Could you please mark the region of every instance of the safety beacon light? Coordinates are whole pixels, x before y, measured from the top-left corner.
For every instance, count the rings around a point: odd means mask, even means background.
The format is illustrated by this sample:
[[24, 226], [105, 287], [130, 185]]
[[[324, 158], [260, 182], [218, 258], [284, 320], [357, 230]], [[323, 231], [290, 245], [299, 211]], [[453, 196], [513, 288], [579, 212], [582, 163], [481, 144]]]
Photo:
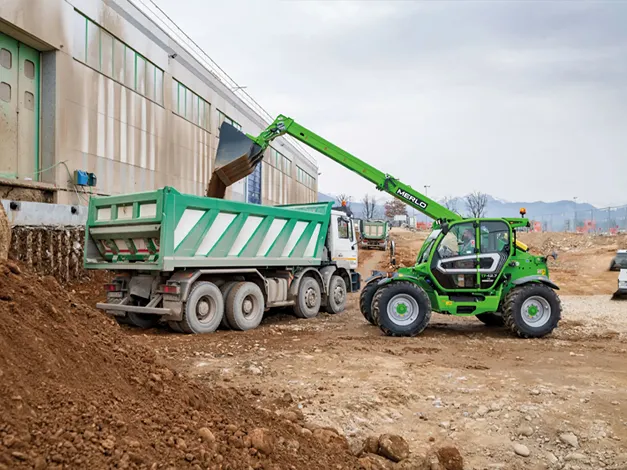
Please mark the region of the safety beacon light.
[[526, 209], [524, 207], [520, 209], [520, 214], [522, 218], [525, 218], [526, 213]]

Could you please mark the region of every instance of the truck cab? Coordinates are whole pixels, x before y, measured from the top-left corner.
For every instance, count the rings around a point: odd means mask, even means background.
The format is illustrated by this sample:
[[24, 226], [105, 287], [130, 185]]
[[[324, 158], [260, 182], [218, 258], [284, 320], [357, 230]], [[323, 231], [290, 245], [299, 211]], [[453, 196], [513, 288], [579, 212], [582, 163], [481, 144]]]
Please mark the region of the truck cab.
[[358, 265], [357, 239], [354, 227], [354, 223], [348, 214], [342, 211], [334, 209], [331, 215], [331, 222], [329, 228], [327, 240], [327, 245], [330, 261], [334, 262], [338, 267], [346, 269], [348, 271], [354, 271]]

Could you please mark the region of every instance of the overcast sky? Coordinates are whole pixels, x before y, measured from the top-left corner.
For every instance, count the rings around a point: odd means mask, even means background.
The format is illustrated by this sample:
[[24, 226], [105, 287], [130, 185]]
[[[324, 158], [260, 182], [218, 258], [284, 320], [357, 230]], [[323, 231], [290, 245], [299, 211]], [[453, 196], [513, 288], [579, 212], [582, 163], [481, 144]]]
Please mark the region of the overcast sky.
[[[599, 205], [627, 203], [627, 2], [535, 1], [441, 1], [419, 2], [261, 1], [155, 0], [209, 55], [273, 115], [283, 113], [355, 155], [422, 191], [429, 184], [429, 196], [463, 195], [476, 189], [510, 201], [577, 199]], [[348, 192], [358, 199], [366, 192], [377, 193], [368, 182], [319, 155], [319, 190], [328, 193]]]

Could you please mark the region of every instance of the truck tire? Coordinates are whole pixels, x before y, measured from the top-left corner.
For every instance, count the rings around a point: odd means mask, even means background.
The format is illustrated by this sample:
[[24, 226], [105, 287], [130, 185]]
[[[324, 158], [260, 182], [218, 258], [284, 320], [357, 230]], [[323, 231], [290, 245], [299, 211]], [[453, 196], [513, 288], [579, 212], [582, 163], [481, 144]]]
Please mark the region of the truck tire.
[[360, 310], [365, 319], [371, 324], [376, 326], [376, 323], [372, 314], [372, 302], [376, 292], [380, 286], [378, 286], [379, 278], [365, 285], [361, 290], [359, 302]]
[[344, 311], [346, 307], [347, 295], [347, 290], [345, 281], [341, 276], [333, 275], [331, 278], [329, 285], [329, 290], [327, 298], [327, 303], [325, 310], [330, 314], [337, 314]]
[[320, 286], [316, 280], [311, 277], [304, 277], [300, 282], [296, 301], [294, 307], [294, 312], [297, 317], [309, 319], [317, 316], [320, 310], [321, 302], [321, 291]]
[[146, 314], [142, 314], [131, 312], [127, 312], [127, 323], [133, 326], [144, 329], [148, 329], [153, 328], [157, 326], [160, 319], [158, 315]]
[[182, 320], [179, 323], [180, 328], [186, 333], [202, 334], [214, 332], [220, 325], [224, 312], [224, 301], [219, 288], [214, 283], [201, 281], [194, 284], [185, 303]]
[[265, 306], [263, 293], [257, 284], [250, 282], [238, 282], [230, 291], [227, 297], [225, 313], [229, 325], [236, 330], [247, 330], [256, 328], [260, 323], [263, 317]]
[[494, 327], [500, 327], [505, 325], [504, 321], [502, 316], [491, 313], [483, 313], [475, 316], [475, 317], [487, 326]]
[[541, 283], [532, 283], [513, 288], [507, 295], [504, 301], [503, 317], [505, 325], [514, 333], [523, 338], [538, 338], [550, 334], [557, 326], [561, 318], [561, 301], [552, 288]]
[[389, 336], [415, 336], [421, 333], [429, 323], [431, 316], [431, 307], [429, 299], [423, 289], [410, 282], [394, 282], [381, 287], [376, 293], [372, 303], [373, 317], [382, 331]]
[[[238, 281], [229, 281], [220, 286], [220, 290], [222, 293], [225, 305], [225, 310], [226, 312], [227, 299], [228, 295], [233, 287], [238, 284]], [[231, 329], [233, 328], [229, 325], [227, 315], [225, 314], [222, 319], [220, 326], [224, 329]]]

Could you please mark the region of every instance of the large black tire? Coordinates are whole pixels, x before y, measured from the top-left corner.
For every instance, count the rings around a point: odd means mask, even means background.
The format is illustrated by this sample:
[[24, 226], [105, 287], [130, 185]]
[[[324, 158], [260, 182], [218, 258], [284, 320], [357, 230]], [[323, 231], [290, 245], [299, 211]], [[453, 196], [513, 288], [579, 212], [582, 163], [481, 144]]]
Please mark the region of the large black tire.
[[224, 312], [224, 302], [222, 294], [220, 290], [214, 283], [201, 281], [194, 284], [185, 303], [182, 320], [179, 323], [180, 328], [186, 333], [202, 334], [214, 332], [220, 325]]
[[379, 288], [375, 294], [372, 304], [373, 318], [383, 332], [389, 336], [415, 336], [421, 333], [429, 323], [431, 316], [431, 306], [429, 298], [423, 289], [410, 282], [393, 282]]
[[317, 316], [320, 310], [321, 302], [321, 291], [320, 286], [314, 278], [310, 277], [305, 277], [301, 279], [299, 286], [297, 298], [294, 307], [294, 312], [297, 317], [307, 319]]
[[158, 315], [147, 314], [143, 314], [128, 312], [127, 315], [127, 323], [131, 325], [139, 328], [146, 329], [153, 328], [157, 326], [160, 318]]
[[360, 296], [359, 302], [360, 310], [365, 319], [371, 324], [377, 326], [373, 316], [372, 311], [372, 302], [376, 292], [379, 287], [378, 285], [379, 279], [375, 279], [369, 283], [364, 286], [361, 291]]
[[491, 313], [484, 313], [476, 315], [476, 318], [487, 326], [494, 327], [501, 327], [505, 324], [502, 316]]
[[[225, 305], [225, 311], [226, 313], [227, 298], [230, 292], [234, 286], [238, 284], [238, 281], [230, 281], [225, 283], [219, 287], [221, 292], [222, 292], [223, 298]], [[228, 330], [233, 328], [229, 325], [227, 315], [225, 314], [222, 319], [220, 327]]]
[[263, 293], [257, 284], [250, 282], [239, 282], [230, 291], [227, 297], [225, 314], [227, 318], [228, 323], [233, 329], [242, 331], [256, 328], [261, 322], [264, 314], [265, 306]]
[[333, 275], [330, 281], [325, 311], [330, 314], [337, 314], [344, 311], [346, 307], [347, 297], [347, 290], [345, 281], [341, 276]]
[[503, 317], [506, 326], [521, 338], [538, 338], [550, 334], [557, 326], [561, 318], [561, 301], [553, 289], [546, 285], [538, 283], [532, 283], [513, 288], [507, 295], [504, 302]]

